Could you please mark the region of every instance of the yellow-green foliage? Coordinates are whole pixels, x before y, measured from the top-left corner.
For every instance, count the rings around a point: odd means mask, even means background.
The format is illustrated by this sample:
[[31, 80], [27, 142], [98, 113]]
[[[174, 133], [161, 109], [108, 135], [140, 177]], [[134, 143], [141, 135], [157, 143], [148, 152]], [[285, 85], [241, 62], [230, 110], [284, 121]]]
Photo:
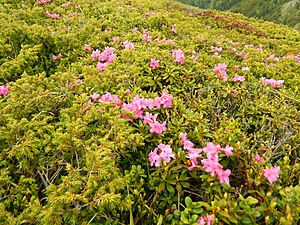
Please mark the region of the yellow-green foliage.
[[[299, 58], [300, 33], [287, 27], [247, 18], [238, 14], [202, 10], [170, 0], [153, 1], [125, 0], [75, 0], [64, 8], [65, 0], [54, 0], [42, 5], [34, 5], [34, 1], [18, 1], [2, 0], [0, 7], [0, 86], [10, 86], [8, 95], [0, 96], [0, 224], [194, 224], [206, 214], [214, 215], [215, 224], [297, 224], [300, 219], [299, 163], [300, 129], [300, 67]], [[189, 170], [190, 163], [179, 137], [180, 133], [186, 133], [197, 148], [204, 148], [208, 142], [233, 147], [233, 156], [227, 157], [220, 153], [220, 162], [224, 168], [231, 170], [230, 185], [224, 184], [201, 169]], [[173, 96], [172, 106], [165, 108], [155, 108], [151, 113], [158, 113], [158, 120], [167, 124], [167, 130], [161, 134], [151, 133], [149, 126], [140, 119], [128, 120], [120, 108], [123, 103], [128, 103], [137, 95], [143, 98], [157, 98], [164, 90]], [[97, 64], [85, 48], [85, 44], [102, 51], [107, 47], [113, 47], [118, 58], [101, 72], [96, 68]], [[147, 155], [160, 144], [170, 144], [175, 158], [159, 167], [151, 167]], [[118, 105], [102, 102], [87, 103], [95, 93], [102, 95], [108, 92], [117, 96], [123, 101]], [[279, 179], [271, 185], [263, 175], [264, 169], [280, 165]], [[213, 72], [214, 66], [226, 62], [228, 81], [224, 82]], [[273, 89], [258, 80], [262, 77], [285, 81], [282, 87]], [[182, 64], [174, 62], [172, 50], [182, 49], [186, 59]], [[152, 36], [152, 42], [145, 42], [142, 38], [142, 29], [147, 29], [148, 35]], [[245, 77], [245, 81], [240, 83], [231, 81], [236, 73]], [[122, 42], [128, 40], [134, 44], [135, 50], [125, 49]], [[210, 46], [223, 47], [218, 57], [214, 56]], [[54, 19], [46, 17], [46, 11], [60, 14], [60, 18]], [[149, 65], [151, 59], [159, 60], [158, 69], [152, 69]], [[235, 66], [248, 67], [250, 71], [235, 71]], [[264, 162], [259, 163], [254, 160], [256, 154], [260, 154]], [[170, 40], [174, 42], [156, 43], [156, 38]], [[120, 37], [120, 43], [113, 42], [113, 37]], [[52, 59], [59, 54], [63, 56], [58, 60]], [[80, 16], [69, 16], [73, 12], [77, 12]], [[239, 42], [238, 46], [232, 46], [231, 42]], [[242, 54], [234, 54], [232, 47]], [[176, 34], [171, 31], [172, 27], [177, 29]], [[137, 26], [138, 32], [131, 32]]]

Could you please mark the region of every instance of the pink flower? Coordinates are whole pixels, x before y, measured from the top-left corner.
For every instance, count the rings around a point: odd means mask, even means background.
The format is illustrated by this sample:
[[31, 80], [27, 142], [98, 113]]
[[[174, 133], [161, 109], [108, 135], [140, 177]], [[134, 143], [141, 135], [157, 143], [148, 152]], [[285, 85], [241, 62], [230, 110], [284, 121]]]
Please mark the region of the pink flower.
[[255, 159], [255, 161], [261, 163], [262, 161], [262, 160], [259, 154], [256, 154]]
[[275, 182], [279, 176], [278, 173], [279, 175], [280, 167], [278, 166], [276, 167], [272, 167], [269, 169], [264, 169], [264, 177], [266, 177], [271, 184]]
[[147, 42], [151, 42], [152, 41], [152, 37], [147, 34], [143, 34], [143, 40]]
[[94, 93], [94, 94], [90, 96], [93, 100], [95, 100], [99, 98], [100, 96], [100, 94]]
[[109, 64], [105, 63], [98, 62], [97, 64], [97, 68], [100, 72], [104, 70], [108, 65]]
[[62, 58], [62, 54], [60, 54], [56, 56], [54, 55], [52, 56], [53, 60], [60, 60], [58, 59]]
[[224, 62], [223, 64], [218, 64], [218, 65], [214, 67], [213, 71], [217, 74], [220, 79], [222, 78], [225, 81], [227, 81], [227, 74], [226, 72], [227, 66]]
[[136, 27], [131, 30], [132, 32], [133, 33], [137, 32], [138, 28]]
[[250, 71], [250, 68], [248, 67], [242, 67], [242, 69], [240, 70], [245, 71]]
[[151, 59], [150, 62], [150, 67], [153, 69], [157, 69], [158, 67], [159, 60]]
[[184, 54], [182, 50], [178, 49], [179, 50], [172, 50], [172, 55], [175, 60], [175, 62], [181, 63], [182, 64], [185, 60]]
[[84, 46], [85, 50], [91, 52], [92, 51], [92, 47], [86, 44], [84, 44]]
[[144, 119], [143, 123], [146, 124], [150, 124], [155, 122], [158, 115], [158, 114], [153, 115], [153, 114], [146, 112], [146, 115], [142, 118]]
[[118, 43], [120, 41], [119, 37], [113, 37], [112, 40], [114, 43]]
[[123, 42], [123, 47], [124, 45], [125, 49], [134, 49], [135, 48], [133, 44], [133, 43], [130, 42], [126, 40], [126, 41]]
[[101, 97], [102, 98], [97, 101], [102, 102], [112, 102], [116, 103], [113, 105], [116, 106], [121, 102], [121, 100], [118, 96], [110, 94], [111, 93], [107, 93], [105, 94]]
[[228, 147], [230, 146], [228, 145], [227, 144], [225, 148], [220, 148], [221, 151], [225, 153], [227, 157], [233, 154], [232, 153], [233, 148], [232, 147]]
[[0, 86], [0, 95], [5, 96], [9, 93], [8, 92], [9, 86], [3, 87], [5, 86]]
[[78, 5], [74, 7], [77, 9], [81, 9], [81, 7], [82, 6]]
[[157, 154], [158, 148], [156, 148], [148, 154], [148, 158], [150, 162], [150, 163], [151, 166], [156, 165], [154, 166], [159, 167], [161, 164], [161, 157]]
[[46, 14], [49, 18], [56, 19], [60, 18], [60, 15], [58, 14], [51, 14], [50, 12], [46, 11]]
[[226, 183], [229, 185], [229, 177], [231, 173], [231, 170], [227, 169], [226, 171], [218, 171], [217, 173], [220, 180], [220, 184], [221, 183], [225, 182]]
[[45, 4], [49, 2], [51, 2], [51, 0], [43, 0], [35, 2], [34, 6], [35, 5], [36, 6], [37, 5], [41, 5]]
[[272, 89], [277, 88], [283, 85], [284, 81], [285, 80], [276, 80], [272, 78], [271, 79], [261, 78], [259, 79], [262, 84], [266, 84], [271, 86]]
[[208, 225], [212, 225], [213, 223], [214, 218], [213, 215], [206, 214], [206, 216], [204, 217], [200, 217], [197, 223], [197, 225], [206, 225], [204, 224]]
[[233, 94], [237, 94], [238, 92], [235, 88], [232, 92]]
[[177, 30], [174, 26], [173, 28], [172, 26], [171, 31], [176, 34], [177, 32]]
[[165, 131], [166, 131], [166, 121], [163, 123], [162, 124], [157, 121], [153, 121], [155, 122], [149, 124], [151, 129], [150, 128], [150, 133], [155, 133], [160, 134]]
[[[163, 144], [159, 144], [157, 148], [156, 148], [148, 154], [148, 158], [151, 166], [156, 165], [154, 166], [158, 167], [161, 165], [161, 161], [163, 160], [167, 163], [169, 163], [171, 160], [171, 158], [175, 159], [175, 156], [172, 151], [171, 147], [168, 145]], [[161, 151], [159, 155], [158, 153], [158, 149], [159, 150]]]
[[244, 76], [240, 76], [236, 74], [235, 75], [233, 79], [234, 82], [243, 82], [245, 80]]
[[63, 8], [67, 8], [71, 3], [72, 2], [67, 2], [61, 5]]

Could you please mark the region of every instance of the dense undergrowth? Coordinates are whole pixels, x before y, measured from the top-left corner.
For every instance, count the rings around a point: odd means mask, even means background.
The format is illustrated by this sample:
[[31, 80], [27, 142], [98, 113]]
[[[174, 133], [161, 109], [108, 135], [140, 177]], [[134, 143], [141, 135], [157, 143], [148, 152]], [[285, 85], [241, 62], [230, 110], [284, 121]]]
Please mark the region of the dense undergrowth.
[[298, 224], [300, 211], [299, 157], [300, 135], [300, 58], [299, 53], [300, 33], [286, 27], [243, 17], [241, 15], [202, 10], [168, 0], [159, 1], [115, 0], [110, 1], [80, 0], [69, 3], [60, 0], [44, 1], [24, 1], [2, 0], [0, 7], [0, 216], [0, 224], [220, 224]]

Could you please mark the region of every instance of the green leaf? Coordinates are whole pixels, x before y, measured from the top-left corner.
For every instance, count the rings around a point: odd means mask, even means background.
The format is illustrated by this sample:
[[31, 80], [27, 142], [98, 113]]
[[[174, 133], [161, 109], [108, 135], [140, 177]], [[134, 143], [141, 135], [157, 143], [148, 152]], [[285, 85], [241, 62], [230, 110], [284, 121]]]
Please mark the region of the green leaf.
[[163, 221], [163, 215], [160, 215], [158, 220], [157, 225], [162, 225]]
[[185, 200], [185, 204], [188, 208], [189, 207], [192, 205], [192, 199], [190, 197], [186, 197]]
[[173, 215], [174, 213], [175, 217], [179, 218], [181, 216], [181, 212], [177, 209], [175, 211], [174, 209]]
[[246, 201], [248, 205], [252, 205], [258, 203], [258, 200], [251, 196], [248, 196], [246, 199]]

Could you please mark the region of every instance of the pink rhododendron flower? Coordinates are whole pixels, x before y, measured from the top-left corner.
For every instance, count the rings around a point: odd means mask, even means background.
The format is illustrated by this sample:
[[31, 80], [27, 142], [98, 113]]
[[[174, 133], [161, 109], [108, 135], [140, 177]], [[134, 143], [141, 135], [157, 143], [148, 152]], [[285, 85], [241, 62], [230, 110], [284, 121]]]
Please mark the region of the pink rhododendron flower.
[[160, 97], [155, 98], [154, 106], [158, 107], [163, 106], [165, 108], [169, 107], [167, 106], [172, 106], [172, 102], [173, 96], [169, 94], [166, 93], [166, 90], [163, 90], [162, 92], [162, 96]]
[[104, 70], [108, 65], [109, 64], [105, 63], [98, 62], [97, 64], [97, 68], [100, 72]]
[[56, 56], [54, 55], [52, 56], [53, 60], [60, 60], [58, 59], [62, 58], [62, 54], [60, 54]]
[[74, 7], [77, 9], [81, 9], [81, 7], [82, 6], [78, 5]]
[[224, 171], [218, 171], [217, 174], [220, 180], [220, 183], [223, 183], [224, 182], [228, 184], [229, 186], [229, 177], [231, 173], [231, 170], [228, 169]]
[[225, 148], [220, 148], [221, 151], [225, 153], [227, 157], [233, 154], [232, 153], [233, 148], [228, 145], [227, 144]]
[[102, 98], [97, 101], [102, 102], [112, 102], [116, 103], [113, 105], [116, 106], [121, 102], [121, 100], [118, 96], [114, 95], [111, 94], [111, 93], [107, 93], [105, 94], [101, 97]]
[[278, 166], [274, 166], [276, 167], [272, 167], [269, 169], [264, 169], [264, 177], [266, 177], [271, 184], [275, 182], [279, 176], [278, 173], [279, 175], [280, 167]]
[[237, 42], [229, 41], [229, 43], [233, 46], [238, 46], [240, 44]]
[[91, 52], [92, 51], [92, 47], [87, 44], [84, 44], [84, 46], [85, 50]]
[[133, 44], [133, 43], [130, 42], [126, 40], [126, 41], [123, 42], [123, 47], [124, 45], [125, 49], [134, 49], [135, 48]]
[[0, 95], [5, 96], [9, 93], [8, 92], [9, 86], [5, 86], [4, 88], [4, 86], [0, 86]]
[[218, 64], [218, 65], [214, 67], [213, 71], [217, 74], [220, 79], [222, 78], [225, 81], [227, 81], [227, 74], [226, 72], [227, 66], [224, 62], [223, 64]]
[[182, 50], [178, 49], [179, 50], [172, 50], [172, 55], [175, 60], [175, 62], [182, 63], [186, 60], [185, 59], [184, 54]]
[[71, 3], [72, 2], [67, 2], [63, 4], [62, 5], [63, 8], [67, 8]]
[[283, 85], [284, 81], [285, 80], [276, 80], [272, 78], [271, 79], [261, 78], [259, 79], [262, 84], [269, 85], [274, 89], [275, 88], [281, 87]]
[[143, 35], [142, 39], [147, 42], [151, 42], [152, 41], [152, 37], [147, 34], [143, 34]]
[[57, 19], [61, 17], [60, 16], [59, 14], [51, 14], [50, 12], [46, 11], [47, 18], [48, 17], [53, 19]]
[[261, 163], [262, 161], [262, 160], [259, 154], [256, 154], [255, 159], [255, 161]]
[[153, 69], [157, 69], [158, 67], [159, 60], [151, 59], [150, 62], [150, 67]]
[[173, 28], [172, 26], [171, 31], [176, 34], [177, 32], [177, 30], [174, 26]]
[[146, 112], [145, 116], [142, 118], [144, 119], [143, 122], [144, 124], [148, 124], [153, 123], [155, 122], [158, 115], [158, 114], [153, 115], [150, 113]]
[[114, 43], [118, 43], [120, 41], [119, 37], [113, 37], [112, 40]]
[[42, 0], [35, 2], [34, 6], [35, 5], [36, 6], [37, 5], [41, 5], [45, 4], [49, 2], [51, 2], [51, 0]]
[[153, 121], [155, 122], [149, 124], [149, 125], [151, 129], [150, 128], [150, 133], [155, 133], [160, 134], [165, 131], [166, 131], [166, 121], [162, 123], [162, 124], [157, 121]]
[[99, 98], [100, 96], [100, 94], [94, 93], [94, 94], [90, 96], [93, 100], [95, 100]]
[[197, 225], [212, 225], [213, 223], [214, 218], [213, 215], [206, 214], [206, 216], [204, 217], [200, 217], [197, 223]]
[[237, 94], [238, 92], [235, 88], [232, 92], [233, 94]]
[[[154, 166], [158, 167], [161, 165], [161, 161], [163, 160], [167, 163], [169, 163], [171, 160], [171, 158], [175, 159], [175, 156], [172, 151], [171, 147], [168, 145], [163, 144], [159, 144], [157, 148], [156, 148], [148, 154], [148, 158], [151, 166], [156, 165]], [[158, 155], [158, 150], [160, 150], [160, 152]]]
[[133, 33], [137, 32], [138, 28], [136, 27], [131, 30]]
[[80, 16], [80, 13], [76, 12], [71, 12], [67, 15], [70, 17], [76, 16]]
[[244, 76], [240, 76], [236, 74], [235, 75], [233, 79], [234, 82], [243, 82], [245, 80]]

